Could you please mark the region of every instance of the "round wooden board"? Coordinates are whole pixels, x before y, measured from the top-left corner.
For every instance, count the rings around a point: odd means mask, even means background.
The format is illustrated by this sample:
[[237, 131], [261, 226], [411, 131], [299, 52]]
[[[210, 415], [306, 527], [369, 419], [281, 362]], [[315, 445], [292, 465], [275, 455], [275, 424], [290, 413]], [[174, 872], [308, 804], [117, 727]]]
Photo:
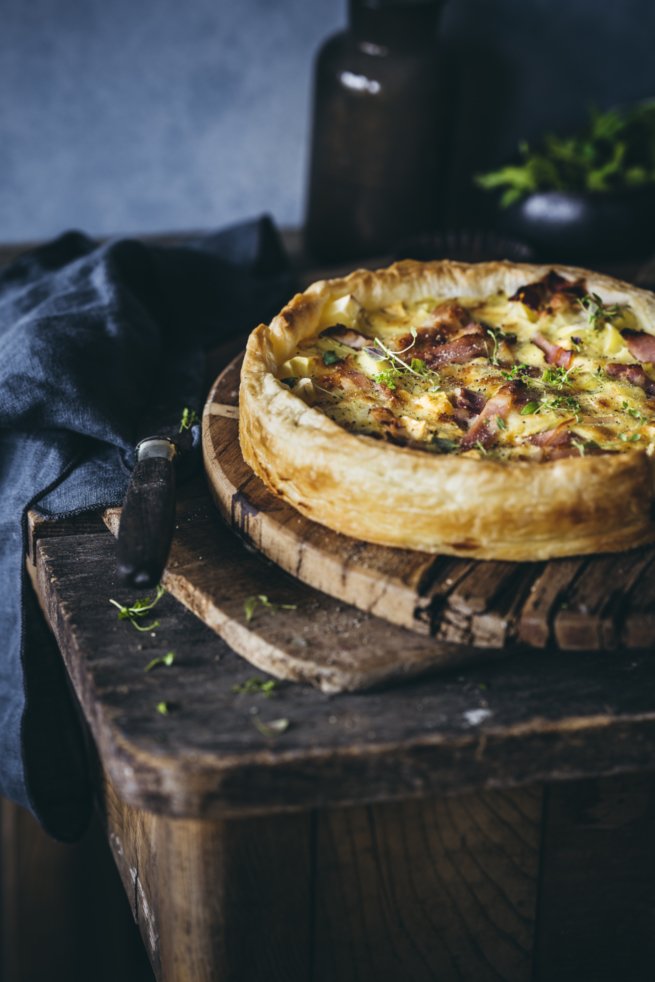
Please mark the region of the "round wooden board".
[[278, 566], [312, 587], [392, 623], [435, 638], [440, 641], [497, 650], [521, 644], [541, 648], [553, 645], [566, 650], [598, 650], [648, 647], [655, 639], [655, 547], [650, 547], [623, 554], [528, 563], [465, 560], [377, 546], [344, 536], [308, 520], [267, 489], [242, 459], [238, 438], [239, 356], [217, 377], [206, 404], [203, 419], [203, 452], [210, 488], [218, 507], [229, 524]]

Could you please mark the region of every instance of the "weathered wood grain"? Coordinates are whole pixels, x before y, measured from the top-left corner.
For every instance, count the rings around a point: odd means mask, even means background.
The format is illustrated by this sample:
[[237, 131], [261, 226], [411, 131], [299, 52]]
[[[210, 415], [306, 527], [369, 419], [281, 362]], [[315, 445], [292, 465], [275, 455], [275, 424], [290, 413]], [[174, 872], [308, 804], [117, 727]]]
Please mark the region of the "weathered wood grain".
[[480, 794], [359, 808], [321, 811], [317, 816], [316, 875], [317, 900], [315, 982], [353, 982], [360, 979], [394, 982], [401, 978], [419, 982], [457, 982], [461, 980], [523, 982], [530, 980], [536, 907], [541, 815], [541, 789]]
[[[655, 560], [653, 550], [649, 548], [613, 557], [598, 557], [588, 562], [575, 579], [554, 617], [554, 635], [560, 647], [569, 650], [612, 650], [620, 644], [622, 630], [632, 588], [639, 583], [642, 573]], [[650, 601], [655, 607], [655, 593]], [[655, 635], [651, 635], [651, 642], [655, 640]]]
[[626, 600], [623, 609], [622, 639], [625, 646], [631, 648], [652, 648], [655, 637], [655, 603], [653, 599], [655, 595], [655, 563], [651, 563], [641, 574], [630, 595]]
[[652, 773], [550, 786], [547, 791], [542, 860], [542, 880], [539, 904], [539, 925], [535, 962], [535, 982], [650, 982], [655, 976], [655, 780]]
[[[342, 536], [307, 519], [267, 490], [242, 459], [238, 442], [238, 422], [231, 409], [238, 405], [238, 377], [239, 357], [216, 380], [205, 409], [204, 451], [211, 490], [226, 520], [253, 545], [283, 569], [312, 586], [390, 622], [454, 645], [503, 650], [526, 644], [540, 649], [554, 644], [563, 650], [601, 650], [619, 647], [642, 648], [654, 643], [655, 635], [650, 609], [655, 607], [655, 583], [646, 596], [640, 584], [641, 573], [655, 562], [655, 547], [618, 555], [556, 560], [546, 563], [477, 562], [380, 547]], [[640, 587], [640, 602], [630, 603], [631, 592]]]
[[[329, 693], [367, 688], [395, 678], [405, 679], [430, 669], [446, 669], [484, 657], [484, 652], [420, 636], [337, 601], [280, 572], [244, 549], [241, 543], [220, 523], [210, 500], [191, 489], [191, 497], [179, 503], [176, 532], [163, 582], [171, 593], [255, 666], [282, 679], [309, 682]], [[260, 608], [251, 623], [245, 623], [244, 598], [264, 595], [277, 604], [292, 604], [300, 614], [282, 609], [272, 616]], [[119, 516], [118, 509], [105, 513], [108, 526], [116, 532]]]
[[247, 979], [265, 979], [271, 982], [307, 982], [310, 978], [310, 954], [313, 881], [310, 851], [310, 817], [305, 814], [216, 822], [186, 819], [175, 821], [125, 806], [109, 784], [105, 784], [104, 807], [110, 845], [158, 982], [242, 982]]
[[548, 562], [530, 586], [527, 598], [518, 616], [517, 636], [519, 640], [533, 647], [544, 649], [552, 640], [552, 619], [563, 603], [574, 580], [588, 560], [578, 558], [572, 558]]
[[[281, 683], [270, 699], [238, 694], [232, 690], [253, 675], [253, 669], [212, 631], [167, 595], [155, 609], [160, 625], [152, 633], [139, 634], [126, 621], [119, 622], [107, 599], [134, 600], [117, 587], [112, 536], [104, 532], [47, 538], [37, 541], [38, 590], [109, 776], [123, 800], [136, 807], [180, 817], [210, 818], [423, 796], [649, 768], [655, 758], [655, 714], [650, 693], [655, 689], [655, 660], [647, 653], [578, 654], [518, 655], [509, 659], [489, 660], [436, 677], [409, 680], [386, 690], [328, 696], [309, 686]], [[198, 527], [193, 508], [206, 508], [206, 534], [193, 553], [199, 569], [205, 569], [204, 552], [213, 542], [227, 564], [234, 562], [253, 576], [249, 592], [268, 592], [273, 600], [291, 599], [310, 589], [284, 576], [237, 541], [207, 502], [197, 498], [186, 513], [189, 529]], [[316, 616], [329, 639], [338, 602], [318, 594], [295, 611], [258, 611], [251, 628], [265, 639], [269, 630], [300, 640]], [[262, 720], [289, 719], [289, 729], [273, 740], [262, 735], [253, 723], [254, 713]], [[366, 616], [352, 611], [353, 645], [367, 645]], [[177, 654], [173, 665], [144, 673], [146, 663], [172, 649]], [[246, 581], [239, 579], [231, 595], [236, 617]], [[168, 716], [156, 712], [162, 700], [172, 706]], [[410, 633], [415, 644], [425, 640]]]

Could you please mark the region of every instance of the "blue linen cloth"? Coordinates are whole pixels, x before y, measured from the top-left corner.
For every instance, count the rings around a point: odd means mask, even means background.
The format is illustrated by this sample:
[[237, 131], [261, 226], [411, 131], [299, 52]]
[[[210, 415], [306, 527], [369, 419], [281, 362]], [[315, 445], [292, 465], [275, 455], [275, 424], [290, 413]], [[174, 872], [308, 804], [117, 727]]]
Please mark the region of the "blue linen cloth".
[[182, 245], [161, 246], [125, 239], [99, 245], [75, 231], [21, 257], [0, 271], [0, 793], [31, 810], [50, 834], [70, 842], [81, 835], [91, 814], [92, 792], [81, 731], [67, 687], [62, 662], [38, 608], [25, 574], [26, 511], [35, 506], [48, 517], [61, 517], [120, 503], [125, 492], [140, 424], [164, 386], [169, 405], [201, 409], [205, 349], [271, 315], [289, 295], [293, 285], [286, 257], [272, 222], [264, 217]]

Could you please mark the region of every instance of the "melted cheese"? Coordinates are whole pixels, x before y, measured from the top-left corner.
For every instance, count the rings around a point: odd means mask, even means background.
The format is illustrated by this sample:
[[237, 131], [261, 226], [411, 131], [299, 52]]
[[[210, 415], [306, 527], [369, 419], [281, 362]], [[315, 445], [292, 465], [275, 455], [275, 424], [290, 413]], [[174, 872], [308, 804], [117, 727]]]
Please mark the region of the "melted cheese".
[[[626, 346], [621, 330], [641, 328], [629, 307], [591, 324], [587, 312], [574, 299], [537, 312], [499, 292], [487, 299], [426, 297], [411, 305], [398, 302], [381, 309], [367, 310], [352, 296], [341, 297], [324, 309], [320, 331], [339, 324], [366, 336], [371, 342], [365, 349], [355, 350], [328, 333], [304, 342], [280, 368], [277, 376], [297, 394], [351, 432], [393, 440], [435, 453], [451, 452], [493, 456], [499, 459], [546, 459], [548, 455], [533, 438], [559, 427], [568, 431], [568, 445], [579, 453], [655, 451], [655, 400], [625, 378], [610, 377], [603, 371], [608, 361], [627, 365], [638, 364]], [[422, 359], [412, 359], [422, 332], [435, 324], [434, 310], [440, 303], [456, 303], [467, 309], [488, 335], [488, 353], [462, 364], [445, 364], [432, 372]], [[483, 404], [515, 378], [529, 394], [496, 423], [491, 444], [468, 446], [461, 441], [476, 418], [473, 411], [468, 418], [456, 412], [456, 390], [466, 389]], [[574, 353], [569, 371], [550, 364], [534, 339], [537, 332], [551, 343]], [[655, 380], [651, 365], [646, 366], [646, 373]]]

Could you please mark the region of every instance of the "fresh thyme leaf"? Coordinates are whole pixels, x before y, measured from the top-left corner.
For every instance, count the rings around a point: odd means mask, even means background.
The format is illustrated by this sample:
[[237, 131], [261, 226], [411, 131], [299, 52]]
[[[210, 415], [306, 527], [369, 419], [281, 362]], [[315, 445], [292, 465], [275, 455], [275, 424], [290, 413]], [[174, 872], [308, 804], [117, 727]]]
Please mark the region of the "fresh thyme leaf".
[[636, 420], [640, 423], [646, 423], [647, 419], [639, 410], [630, 407], [628, 403], [624, 400], [621, 407], [627, 414]]
[[254, 676], [232, 687], [232, 691], [237, 694], [260, 694], [268, 698], [272, 696], [279, 684], [277, 680], [268, 678]]
[[132, 604], [124, 605], [113, 599], [109, 598], [109, 603], [118, 608], [118, 620], [128, 620], [136, 630], [143, 632], [148, 632], [159, 626], [160, 622], [156, 620], [149, 624], [143, 624], [139, 623], [139, 619], [152, 610], [166, 592], [161, 584], [157, 586], [154, 597], [149, 596], [135, 600]]
[[199, 422], [199, 418], [196, 412], [188, 407], [184, 407], [182, 413], [179, 430], [180, 433], [191, 428], [195, 424]]
[[488, 455], [488, 451], [479, 440], [473, 444], [473, 448], [477, 449], [478, 451], [484, 455]]
[[629, 434], [623, 432], [619, 434], [619, 439], [625, 442], [638, 442], [641, 438], [641, 434], [638, 432], [633, 432]]
[[522, 415], [529, 415], [537, 413], [540, 407], [540, 403], [536, 401], [531, 401], [521, 408], [520, 413]]
[[529, 365], [522, 363], [517, 363], [510, 369], [506, 371], [502, 371], [501, 375], [508, 380], [511, 381], [522, 378], [521, 376], [529, 372]]
[[168, 715], [170, 711], [169, 703], [162, 701], [157, 704], [156, 708], [157, 712], [163, 715]]
[[272, 738], [285, 732], [290, 727], [290, 721], [285, 718], [276, 719], [266, 722], [259, 720], [257, 716], [253, 716], [252, 719], [255, 726], [261, 734], [268, 738]]
[[174, 663], [175, 654], [173, 651], [169, 651], [164, 656], [153, 658], [144, 669], [144, 672], [148, 672], [159, 665], [170, 666]]
[[578, 301], [580, 306], [586, 313], [589, 324], [595, 329], [599, 329], [617, 317], [622, 315], [627, 305], [619, 304], [605, 304], [598, 294], [594, 293], [587, 294]]
[[507, 425], [505, 421], [501, 416], [497, 416], [496, 419], [496, 424], [499, 430], [505, 430], [507, 429]]
[[540, 404], [538, 412], [553, 411], [563, 411], [575, 413], [577, 419], [581, 413], [581, 407], [576, 397], [561, 395], [543, 399]]
[[329, 366], [339, 363], [344, 360], [338, 356], [333, 350], [327, 350], [323, 352], [322, 360], [324, 365]]
[[251, 621], [258, 607], [263, 607], [273, 611], [282, 609], [289, 610], [293, 610], [297, 609], [297, 604], [284, 604], [271, 602], [267, 595], [254, 595], [246, 598], [244, 602], [244, 612], [246, 623]]
[[553, 386], [558, 389], [571, 384], [570, 376], [572, 369], [567, 370], [559, 366], [551, 366], [544, 370], [542, 377], [542, 381]]
[[382, 384], [391, 390], [395, 390], [397, 387], [396, 381], [400, 375], [400, 372], [392, 367], [389, 369], [376, 374], [374, 377], [374, 381], [379, 384]]
[[411, 332], [413, 339], [412, 343], [400, 352], [392, 352], [378, 337], [374, 338], [374, 343], [391, 362], [389, 368], [373, 377], [376, 382], [384, 384], [392, 390], [396, 388], [398, 380], [402, 378], [404, 373], [422, 380], [434, 381], [429, 391], [439, 391], [439, 379], [438, 374], [427, 367], [424, 360], [419, 358], [412, 358], [409, 364], [402, 360], [398, 355], [409, 350], [414, 345], [417, 335], [416, 329], [412, 328]]

